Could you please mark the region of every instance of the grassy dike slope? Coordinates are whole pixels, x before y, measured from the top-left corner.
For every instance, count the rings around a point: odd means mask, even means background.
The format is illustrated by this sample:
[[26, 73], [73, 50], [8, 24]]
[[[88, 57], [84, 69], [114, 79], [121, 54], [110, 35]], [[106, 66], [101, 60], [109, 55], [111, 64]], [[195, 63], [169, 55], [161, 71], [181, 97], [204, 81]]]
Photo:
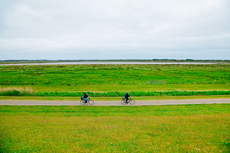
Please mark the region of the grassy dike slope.
[[[139, 89], [139, 86], [146, 85], [174, 85], [178, 84], [182, 85], [201, 84], [229, 84], [230, 72], [230, 65], [228, 64], [193, 65], [52, 65], [32, 66], [28, 65], [22, 66], [0, 66], [0, 85], [25, 85], [48, 86], [76, 86], [76, 89], [78, 86], [93, 85], [134, 85], [133, 90]], [[85, 89], [80, 89], [83, 91]]]
[[94, 106], [90, 107], [84, 106], [0, 106], [0, 141], [0, 152], [99, 152], [190, 152], [207, 152], [211, 153], [222, 152], [230, 152], [230, 126], [230, 104], [214, 104], [212, 105], [188, 105], [166, 106], [138, 106], [112, 107], [108, 106], [100, 107]]
[[[5, 66], [0, 66], [0, 89], [7, 88], [27, 88], [33, 93], [55, 92], [70, 92], [64, 95], [71, 95], [71, 92], [94, 92], [98, 93], [107, 92], [149, 92], [160, 91], [164, 92], [171, 91], [229, 91], [230, 89], [229, 81], [230, 75], [230, 64], [208, 64], [204, 65], [194, 64], [188, 65], [45, 65]], [[146, 94], [135, 94], [139, 96], [146, 96]], [[58, 94], [48, 94], [50, 96]], [[39, 94], [45, 96], [47, 94]]]

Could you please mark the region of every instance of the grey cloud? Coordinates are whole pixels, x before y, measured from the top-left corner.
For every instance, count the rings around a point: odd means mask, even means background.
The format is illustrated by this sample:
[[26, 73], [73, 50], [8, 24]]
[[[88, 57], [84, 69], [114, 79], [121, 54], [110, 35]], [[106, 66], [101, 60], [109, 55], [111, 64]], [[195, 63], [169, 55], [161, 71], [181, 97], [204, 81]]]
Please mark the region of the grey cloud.
[[[151, 1], [147, 0], [140, 1], [134, 0], [114, 0], [110, 1], [102, 0], [95, 1], [85, 0], [71, 0], [67, 1], [61, 0], [40, 0], [38, 1], [24, 0], [9, 2], [1, 2], [0, 11], [0, 24], [1, 28], [0, 35], [0, 59], [19, 58], [12, 53], [19, 54], [26, 58], [45, 58], [51, 58], [53, 53], [58, 53], [52, 57], [58, 59], [63, 58], [80, 58], [83, 51], [88, 58], [100, 57], [100, 59], [107, 58], [148, 58], [200, 58], [197, 54], [198, 50], [202, 58], [222, 58], [230, 57], [230, 28], [229, 9], [230, 3], [226, 0], [165, 0], [159, 1], [155, 0]], [[40, 56], [41, 51], [44, 55]]]

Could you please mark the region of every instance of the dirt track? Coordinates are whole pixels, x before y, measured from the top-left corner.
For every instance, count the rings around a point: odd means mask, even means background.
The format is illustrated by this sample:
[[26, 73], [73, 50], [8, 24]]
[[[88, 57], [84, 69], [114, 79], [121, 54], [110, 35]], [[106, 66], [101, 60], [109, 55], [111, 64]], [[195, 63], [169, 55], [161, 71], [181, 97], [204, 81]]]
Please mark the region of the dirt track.
[[[196, 99], [194, 100], [152, 100], [140, 101], [136, 101], [135, 105], [170, 105], [187, 104], [205, 104], [224, 103], [230, 103], [230, 99]], [[0, 100], [0, 105], [80, 105], [80, 102], [78, 101], [41, 101], [23, 100]], [[95, 100], [94, 105], [99, 106], [117, 106], [121, 105], [121, 102], [119, 101], [96, 101]]]

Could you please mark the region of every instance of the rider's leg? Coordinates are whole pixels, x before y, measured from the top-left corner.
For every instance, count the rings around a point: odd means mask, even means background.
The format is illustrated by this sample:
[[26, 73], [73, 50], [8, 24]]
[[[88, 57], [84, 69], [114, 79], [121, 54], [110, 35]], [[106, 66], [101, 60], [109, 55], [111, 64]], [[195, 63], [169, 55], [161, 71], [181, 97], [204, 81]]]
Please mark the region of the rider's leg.
[[129, 103], [127, 102], [129, 99], [128, 97], [126, 100], [126, 103]]

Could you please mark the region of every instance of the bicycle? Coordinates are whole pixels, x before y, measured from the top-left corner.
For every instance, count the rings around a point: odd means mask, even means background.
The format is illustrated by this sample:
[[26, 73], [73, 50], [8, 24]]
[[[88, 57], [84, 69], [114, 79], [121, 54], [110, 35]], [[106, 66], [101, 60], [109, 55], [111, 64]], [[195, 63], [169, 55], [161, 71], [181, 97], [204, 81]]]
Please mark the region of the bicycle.
[[134, 105], [135, 104], [135, 100], [130, 98], [129, 99], [126, 104], [126, 99], [123, 97], [121, 101], [121, 104], [124, 105], [131, 104], [129, 105]]
[[81, 97], [80, 104], [83, 105], [93, 105], [94, 103], [94, 101], [92, 99], [88, 98], [86, 103], [83, 97]]

